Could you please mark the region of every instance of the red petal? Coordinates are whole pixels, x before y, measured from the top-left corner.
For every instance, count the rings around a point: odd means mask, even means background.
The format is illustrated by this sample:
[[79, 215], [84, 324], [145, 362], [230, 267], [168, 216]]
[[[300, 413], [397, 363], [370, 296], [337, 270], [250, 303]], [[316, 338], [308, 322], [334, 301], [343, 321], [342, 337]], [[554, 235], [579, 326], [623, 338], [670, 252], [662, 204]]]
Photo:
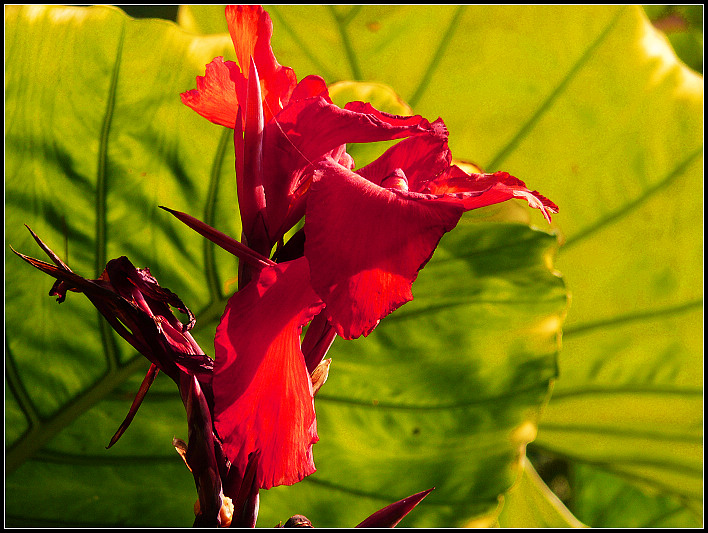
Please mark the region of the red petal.
[[430, 258], [443, 234], [456, 225], [462, 213], [461, 207], [430, 196], [382, 188], [330, 160], [321, 163], [314, 175], [308, 201], [305, 228], [305, 254], [310, 264], [312, 286], [326, 304], [325, 311], [340, 337], [349, 339], [368, 334], [382, 318], [412, 298], [411, 285], [420, 270]]
[[315, 470], [311, 446], [318, 440], [311, 382], [300, 346], [300, 329], [321, 309], [322, 303], [309, 286], [309, 269], [305, 257], [264, 269], [248, 285], [231, 298], [216, 332], [214, 377], [213, 381], [216, 428], [224, 443], [224, 451], [242, 477], [245, 473], [250, 452], [260, 452], [260, 457], [256, 477], [258, 486], [266, 489], [276, 485], [296, 483]]
[[325, 82], [321, 77], [314, 75], [309, 75], [302, 79], [295, 88], [292, 93], [290, 98], [290, 102], [293, 102], [309, 98], [322, 97], [330, 103], [332, 103], [329, 94], [327, 86]]
[[305, 207], [304, 196], [308, 189], [313, 165], [328, 155], [342, 156], [340, 148], [347, 143], [358, 143], [397, 139], [428, 133], [434, 126], [421, 116], [401, 117], [379, 112], [369, 105], [360, 105], [353, 109], [342, 109], [330, 103], [323, 97], [292, 101], [272, 122], [266, 125], [263, 150], [264, 166], [264, 182], [268, 215], [272, 238], [276, 240], [303, 216]]
[[286, 104], [297, 82], [295, 74], [291, 68], [281, 66], [277, 61], [272, 51], [270, 43], [273, 31], [272, 22], [267, 12], [259, 5], [228, 5], [225, 12], [229, 30], [235, 49], [237, 58], [244, 72], [246, 72], [252, 56], [258, 70], [263, 86], [264, 113], [266, 122]]
[[439, 119], [431, 124], [430, 132], [425, 134], [405, 139], [391, 147], [373, 162], [357, 171], [358, 174], [379, 185], [397, 169], [402, 169], [407, 178], [409, 191], [422, 192], [426, 184], [434, 177], [448, 169], [452, 160], [452, 156], [447, 143], [448, 133], [443, 121]]
[[531, 207], [539, 209], [550, 224], [551, 218], [551, 213], [558, 213], [558, 207], [551, 201], [535, 191], [529, 191], [524, 182], [505, 172], [496, 172], [492, 174], [468, 174], [458, 167], [454, 166], [447, 173], [432, 181], [427, 184], [425, 191], [437, 195], [451, 195], [466, 211], [502, 202], [514, 198], [525, 199]]
[[344, 109], [363, 115], [369, 115], [376, 118], [378, 121], [389, 124], [393, 126], [414, 126], [421, 123], [421, 117], [418, 115], [397, 115], [380, 111], [375, 108], [368, 102], [353, 101], [346, 104]]
[[218, 57], [206, 66], [205, 76], [200, 76], [196, 78], [197, 89], [190, 90], [181, 94], [181, 99], [183, 103], [194, 110], [199, 114], [214, 123], [231, 128], [235, 127], [239, 101], [237, 91], [245, 90], [245, 79], [237, 64], [231, 61], [224, 61], [222, 57]]

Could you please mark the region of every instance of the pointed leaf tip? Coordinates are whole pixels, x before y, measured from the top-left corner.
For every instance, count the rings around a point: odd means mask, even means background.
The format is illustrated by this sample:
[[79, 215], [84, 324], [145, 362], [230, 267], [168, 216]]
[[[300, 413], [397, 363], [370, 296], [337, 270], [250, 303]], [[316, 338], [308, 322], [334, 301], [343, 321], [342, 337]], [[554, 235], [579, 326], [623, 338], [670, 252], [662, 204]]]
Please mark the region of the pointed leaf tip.
[[356, 528], [361, 528], [386, 527], [393, 528], [416, 506], [434, 489], [434, 487], [429, 489], [415, 494], [387, 506], [373, 514], [356, 526]]
[[273, 266], [275, 263], [247, 246], [229, 236], [188, 214], [162, 206], [158, 206], [162, 209], [168, 212], [192, 229], [223, 249], [259, 270], [267, 266]]

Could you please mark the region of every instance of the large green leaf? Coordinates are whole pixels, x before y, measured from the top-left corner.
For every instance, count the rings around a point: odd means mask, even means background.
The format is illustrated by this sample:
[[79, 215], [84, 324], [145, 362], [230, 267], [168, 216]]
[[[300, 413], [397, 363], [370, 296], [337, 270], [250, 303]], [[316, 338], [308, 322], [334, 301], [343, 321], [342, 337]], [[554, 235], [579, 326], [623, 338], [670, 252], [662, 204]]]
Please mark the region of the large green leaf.
[[[166, 21], [133, 21], [115, 8], [6, 7], [6, 241], [16, 249], [37, 256], [39, 250], [22, 224], [28, 224], [80, 274], [95, 278], [109, 259], [125, 254], [139, 267], [149, 266], [162, 285], [174, 289], [201, 318], [199, 342], [210, 353], [215, 319], [222, 310], [228, 279], [234, 275], [233, 259], [212, 249], [201, 237], [174, 223], [157, 205], [165, 205], [194, 214], [235, 235], [239, 233], [229, 138], [221, 129], [184, 110], [178, 93], [194, 85], [194, 77], [213, 56], [230, 53], [230, 40], [222, 36], [196, 39]], [[191, 524], [193, 493], [189, 475], [179, 485], [185, 470], [169, 453], [172, 436], [185, 436], [183, 411], [172, 384], [159, 379], [152, 400], [141, 408], [140, 421], [111, 452], [104, 449], [128, 408], [147, 363], [115, 335], [83, 296], [72, 295], [59, 307], [48, 295], [49, 279], [6, 254], [6, 497], [8, 518], [19, 524]], [[48, 503], [40, 510], [29, 508], [36, 498]], [[161, 400], [159, 389], [169, 392], [169, 402]]]
[[[701, 323], [699, 194], [702, 158], [702, 80], [679, 66], [638, 9], [628, 7], [292, 6], [269, 8], [275, 22], [274, 46], [280, 63], [294, 67], [299, 76], [318, 72], [330, 82], [353, 78], [389, 84], [421, 114], [446, 119], [455, 156], [518, 175], [562, 206], [555, 222], [567, 239], [559, 261], [574, 293], [560, 375], [537, 441], [544, 450], [611, 470], [627, 480], [695, 502], [702, 419], [699, 339]], [[321, 441], [314, 447], [319, 472], [293, 488], [278, 488], [263, 495], [261, 526], [304, 512], [318, 525], [352, 525], [391, 500], [437, 485], [406, 525], [456, 525], [476, 516], [495, 517], [500, 497], [518, 477], [524, 444], [532, 440], [547, 381], [555, 375], [556, 336], [564, 306], [564, 288], [548, 270], [554, 239], [518, 225], [463, 226], [448, 236], [414, 287], [416, 300], [388, 319], [368, 340], [334, 344], [332, 375], [317, 401]], [[155, 206], [164, 204], [199, 215], [236, 236], [238, 232], [228, 140], [220, 130], [181, 107], [177, 98], [214, 55], [229, 55], [228, 36], [196, 37], [156, 21], [132, 22], [113, 9], [31, 8], [6, 10], [6, 139], [7, 239], [22, 252], [33, 246], [21, 225], [27, 222], [82, 274], [95, 274], [103, 260], [123, 253], [152, 272], [199, 313], [200, 341], [207, 352], [234, 263], [161, 215]], [[169, 380], [159, 380], [129, 431], [111, 451], [102, 449], [123, 415], [145, 365], [103, 330], [90, 306], [74, 296], [59, 308], [44, 294], [47, 281], [11, 256], [6, 262], [6, 376], [7, 510], [17, 524], [186, 524], [191, 521], [192, 479], [165, 444], [185, 431], [179, 401]], [[522, 481], [504, 511], [509, 517], [514, 501], [533, 501], [533, 485]], [[39, 497], [55, 504], [29, 513], [27, 503]], [[580, 394], [590, 395], [592, 402], [566, 403]]]
[[[550, 269], [557, 238], [516, 224], [464, 224], [446, 239], [416, 284], [416, 299], [366, 340], [337, 344], [330, 381], [317, 400], [321, 441], [316, 450], [318, 473], [296, 487], [274, 490], [263, 496], [261, 523], [273, 524], [297, 512], [308, 512], [321, 525], [353, 525], [380, 507], [429, 486], [437, 486], [430, 504], [417, 513], [417, 524], [456, 524], [496, 508], [497, 500], [515, 481], [525, 445], [533, 438], [540, 408], [556, 371], [555, 355], [567, 299], [563, 282]], [[161, 204], [196, 214], [238, 236], [232, 161], [227, 133], [205, 121], [180, 104], [178, 93], [194, 85], [194, 77], [214, 55], [228, 55], [228, 36], [195, 37], [165, 22], [132, 20], [112, 8], [16, 7], [7, 9], [7, 238], [15, 248], [30, 253], [37, 248], [22, 225], [26, 222], [79, 273], [95, 278], [108, 259], [125, 253], [139, 266], [149, 266], [161, 283], [175, 291], [197, 312], [200, 344], [209, 352], [214, 328], [236, 269], [234, 262], [156, 208]], [[59, 308], [47, 295], [50, 281], [10, 254], [7, 259], [6, 415], [7, 515], [15, 525], [189, 525], [195, 495], [191, 477], [171, 446], [172, 436], [185, 436], [184, 414], [173, 384], [160, 377], [126, 435], [109, 451], [103, 449], [122, 419], [147, 364], [115, 336], [83, 297], [73, 295]], [[28, 503], [38, 499], [52, 503], [27, 513]]]

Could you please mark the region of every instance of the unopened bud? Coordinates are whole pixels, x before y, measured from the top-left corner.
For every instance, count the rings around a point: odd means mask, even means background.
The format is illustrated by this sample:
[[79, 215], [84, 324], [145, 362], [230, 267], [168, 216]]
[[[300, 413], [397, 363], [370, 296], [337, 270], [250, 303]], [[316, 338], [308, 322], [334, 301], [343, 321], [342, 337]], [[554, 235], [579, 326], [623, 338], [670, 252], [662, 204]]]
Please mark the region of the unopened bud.
[[308, 518], [302, 515], [294, 515], [286, 521], [283, 527], [296, 527], [313, 528], [313, 526]]

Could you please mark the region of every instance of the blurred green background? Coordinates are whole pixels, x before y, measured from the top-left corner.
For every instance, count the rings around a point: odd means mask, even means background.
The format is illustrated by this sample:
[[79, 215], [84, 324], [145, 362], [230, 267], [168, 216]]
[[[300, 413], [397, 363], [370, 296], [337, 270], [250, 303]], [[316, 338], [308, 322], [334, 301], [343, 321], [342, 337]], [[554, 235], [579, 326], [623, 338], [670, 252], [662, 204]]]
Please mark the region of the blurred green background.
[[[678, 56], [690, 67], [698, 72], [703, 73], [703, 5], [644, 5], [643, 7], [649, 18], [655, 26], [666, 34]], [[178, 5], [123, 5], [119, 7], [132, 16], [138, 18], [148, 18], [155, 17], [173, 21], [177, 19]]]

